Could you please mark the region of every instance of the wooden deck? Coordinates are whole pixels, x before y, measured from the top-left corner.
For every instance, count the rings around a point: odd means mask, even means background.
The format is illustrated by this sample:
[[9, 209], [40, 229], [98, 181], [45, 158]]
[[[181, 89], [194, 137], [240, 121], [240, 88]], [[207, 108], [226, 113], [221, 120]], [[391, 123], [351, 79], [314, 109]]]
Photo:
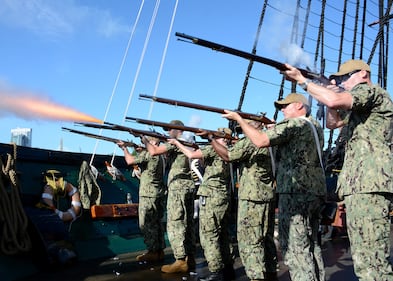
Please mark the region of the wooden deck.
[[[37, 274], [28, 278], [19, 279], [20, 281], [53, 280], [63, 281], [70, 280], [97, 281], [119, 281], [128, 280], [139, 281], [180, 280], [187, 280], [191, 281], [198, 280], [198, 277], [206, 275], [208, 272], [207, 266], [200, 248], [198, 248], [197, 259], [196, 258], [197, 266], [196, 271], [185, 274], [167, 274], [159, 272], [161, 265], [173, 262], [173, 257], [170, 248], [165, 248], [165, 262], [155, 264], [147, 263], [140, 263], [135, 261], [135, 257], [142, 252], [135, 252], [121, 255], [105, 259], [86, 261], [80, 262], [67, 268], [61, 268]], [[326, 280], [339, 281], [345, 280], [347, 281], [358, 280], [354, 274], [352, 264], [349, 241], [345, 236], [338, 236], [334, 239], [322, 242], [322, 249], [325, 263], [326, 275]], [[244, 269], [237, 254], [235, 265], [237, 280], [242, 281], [249, 280], [245, 274]], [[280, 281], [290, 281], [287, 267], [282, 262], [281, 256], [279, 256], [280, 264], [278, 275]]]

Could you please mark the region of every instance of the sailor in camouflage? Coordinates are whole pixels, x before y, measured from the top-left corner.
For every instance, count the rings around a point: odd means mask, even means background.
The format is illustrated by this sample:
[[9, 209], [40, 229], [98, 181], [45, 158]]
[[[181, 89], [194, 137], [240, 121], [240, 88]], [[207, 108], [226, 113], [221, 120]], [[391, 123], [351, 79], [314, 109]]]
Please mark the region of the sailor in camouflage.
[[[191, 176], [189, 160], [176, 146], [169, 143], [165, 143], [159, 146], [154, 146], [145, 140], [146, 147], [151, 155], [158, 155], [165, 154], [168, 167], [169, 167], [168, 181], [167, 216], [167, 232], [169, 241], [176, 261], [169, 265], [162, 266], [161, 271], [167, 273], [185, 272], [195, 269], [195, 253], [196, 249], [195, 224], [193, 219], [195, 187]], [[181, 139], [183, 131], [175, 129], [169, 129], [169, 134], [171, 138], [177, 139]], [[176, 125], [185, 125], [179, 120], [173, 120], [169, 123]]]
[[[200, 199], [199, 230], [200, 240], [209, 269], [210, 275], [199, 280], [204, 281], [219, 281], [234, 280], [235, 276], [233, 267], [232, 248], [229, 239], [229, 224], [230, 192], [229, 188], [230, 178], [229, 164], [221, 159], [221, 158], [215, 151], [211, 145], [195, 150], [191, 150], [174, 139], [167, 141], [175, 145], [190, 159], [201, 159], [204, 164], [205, 171], [203, 176], [203, 180], [198, 190], [198, 194]], [[226, 147], [225, 138], [218, 138], [213, 141]], [[231, 131], [227, 128], [219, 128], [218, 130], [230, 135]]]
[[[239, 188], [238, 192], [237, 237], [240, 256], [247, 275], [252, 280], [277, 280], [277, 253], [274, 241], [275, 197], [275, 192], [273, 184], [272, 159], [268, 148], [258, 148], [251, 142], [249, 138], [245, 137], [237, 141], [233, 146], [228, 149], [215, 141], [211, 142], [217, 152], [225, 161], [238, 162], [240, 166]], [[263, 123], [249, 120], [249, 123], [257, 129], [261, 129]]]
[[[164, 167], [164, 161], [163, 156], [159, 155], [155, 156], [151, 156], [146, 149], [138, 148], [136, 155], [130, 154], [123, 142], [119, 142], [118, 145], [123, 150], [125, 159], [128, 165], [138, 165], [142, 172], [141, 172], [139, 188], [139, 204], [138, 208], [139, 222], [139, 226], [143, 236], [148, 252], [136, 257], [136, 261], [157, 261], [165, 259], [163, 249], [165, 248], [164, 231], [162, 220], [165, 208], [165, 185], [163, 181]], [[157, 146], [160, 142], [157, 138], [148, 137], [148, 141], [153, 145]]]
[[[391, 142], [393, 132], [393, 103], [388, 93], [378, 85], [372, 84], [370, 76], [371, 72], [370, 66], [362, 60], [349, 60], [340, 66], [339, 71], [331, 76], [332, 85], [325, 87], [320, 86], [309, 81], [295, 68], [289, 65], [286, 74], [290, 79], [303, 84], [308, 92], [319, 101], [328, 107], [327, 116], [327, 127], [333, 129], [347, 125], [348, 133], [343, 167], [338, 180], [338, 194], [344, 201], [346, 206], [347, 226], [355, 272], [359, 280], [393, 280], [392, 266], [389, 260], [390, 254], [390, 228], [389, 207], [391, 203], [393, 194], [393, 156], [389, 146]], [[342, 121], [337, 110], [350, 110], [350, 115], [347, 123]], [[339, 92], [337, 85], [345, 90]]]
[[237, 121], [243, 131], [257, 147], [265, 147], [274, 146], [277, 150], [277, 192], [279, 196], [278, 206], [279, 212], [279, 239], [284, 262], [288, 266], [291, 280], [298, 281], [310, 281], [325, 280], [325, 272], [320, 247], [318, 243], [318, 232], [321, 206], [326, 196], [325, 178], [318, 153], [317, 143], [315, 140], [312, 126], [316, 128], [319, 145], [323, 146], [323, 131], [318, 122], [308, 115], [309, 110], [308, 101], [303, 95], [296, 93], [291, 93], [283, 100], [275, 102], [275, 106], [283, 112], [285, 119], [266, 131], [257, 130], [240, 117], [238, 113], [227, 110], [223, 117]]

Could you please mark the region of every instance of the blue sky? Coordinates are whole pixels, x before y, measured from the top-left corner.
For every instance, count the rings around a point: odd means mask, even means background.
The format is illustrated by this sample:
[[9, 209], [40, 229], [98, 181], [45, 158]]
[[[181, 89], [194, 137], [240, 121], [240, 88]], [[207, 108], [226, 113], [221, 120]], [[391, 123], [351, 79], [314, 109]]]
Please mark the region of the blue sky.
[[[175, 32], [181, 32], [249, 52], [253, 46], [263, 2], [259, 0], [215, 0], [161, 1], [157, 11], [149, 42], [145, 44], [156, 1], [118, 0], [114, 1], [100, 0], [0, 0], [0, 32], [2, 39], [0, 58], [0, 94], [26, 96], [34, 96], [38, 100], [47, 100], [113, 123], [123, 124], [130, 127], [146, 129], [144, 125], [123, 121], [125, 116], [137, 117], [168, 122], [173, 119], [181, 119], [187, 125], [210, 129], [226, 126], [228, 122], [218, 114], [155, 103], [152, 107], [151, 102], [138, 99], [140, 93], [231, 109], [237, 108], [248, 64], [246, 60], [199, 46], [178, 41]], [[62, 131], [61, 126], [96, 133], [100, 131], [76, 126], [71, 122], [26, 116], [23, 108], [10, 112], [0, 106], [0, 142], [9, 143], [11, 128], [33, 128], [32, 146], [41, 148], [59, 149], [61, 142], [64, 150], [91, 153], [112, 154], [116, 146], [101, 141], [96, 148], [96, 140], [67, 132]], [[275, 15], [273, 7], [265, 17], [256, 54], [284, 62], [288, 60], [280, 50], [289, 42], [292, 19], [289, 15], [293, 13], [295, 1], [271, 1], [282, 12]], [[255, 63], [248, 85], [242, 110], [253, 113], [266, 112], [268, 118], [272, 118], [275, 111], [273, 103], [278, 97], [277, 84], [281, 84], [281, 76], [276, 69]], [[103, 135], [128, 140], [140, 141], [125, 133], [104, 131]], [[327, 74], [337, 71], [332, 64], [326, 67]], [[332, 25], [331, 30], [338, 35], [338, 28]], [[136, 20], [139, 10], [140, 16], [137, 25]], [[369, 3], [372, 10], [374, 1]], [[176, 13], [173, 19], [173, 12], [176, 7]]]

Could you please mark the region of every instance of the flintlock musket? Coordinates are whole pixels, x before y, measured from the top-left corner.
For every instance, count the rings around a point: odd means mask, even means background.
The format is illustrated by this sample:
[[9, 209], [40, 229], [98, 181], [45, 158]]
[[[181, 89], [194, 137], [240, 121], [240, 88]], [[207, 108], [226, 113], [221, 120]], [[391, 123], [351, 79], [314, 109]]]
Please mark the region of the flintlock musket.
[[[116, 124], [107, 122], [104, 122], [104, 124], [91, 123], [81, 122], [77, 122], [74, 124], [76, 124], [88, 127], [113, 130], [122, 131], [128, 132], [136, 137], [139, 137], [148, 136], [157, 138], [162, 141], [166, 141], [171, 138], [170, 136], [155, 132], [152, 131], [142, 130], [132, 128], [121, 125]], [[197, 144], [181, 140], [179, 140], [179, 142], [186, 146], [192, 147], [196, 149], [199, 148]]]
[[73, 133], [80, 134], [89, 137], [107, 141], [112, 142], [116, 144], [120, 141], [124, 142], [124, 146], [136, 148], [144, 148], [143, 146], [133, 143], [135, 142], [130, 141], [126, 141], [113, 138], [95, 134], [81, 131], [64, 127], [62, 127], [63, 132], [64, 131], [67, 131]]
[[[196, 109], [213, 112], [224, 114], [225, 113], [225, 109], [211, 106], [202, 105], [194, 103], [187, 102], [176, 100], [164, 98], [153, 96], [141, 94], [139, 95], [140, 99], [150, 99], [157, 102], [164, 103], [172, 105], [186, 107]], [[257, 121], [261, 122], [265, 124], [270, 124], [274, 123], [274, 122], [266, 117], [265, 118], [265, 114], [258, 115], [258, 114], [247, 113], [242, 111], [235, 111], [243, 118]]]
[[142, 124], [161, 127], [165, 129], [175, 129], [183, 131], [187, 131], [196, 133], [200, 133], [205, 132], [212, 135], [217, 138], [224, 138], [232, 140], [235, 139], [232, 135], [228, 134], [223, 131], [218, 131], [199, 128], [187, 126], [179, 125], [168, 123], [163, 122], [144, 119], [132, 117], [126, 117], [126, 120], [133, 121]]
[[[284, 71], [288, 70], [284, 63], [279, 62], [265, 57], [260, 56], [250, 53], [236, 49], [223, 45], [210, 41], [199, 38], [182, 33], [176, 32], [175, 35], [182, 38], [186, 39], [191, 41], [182, 40], [188, 42], [205, 47], [213, 49], [213, 50], [241, 57], [245, 59], [250, 60], [268, 65], [274, 67], [280, 71]], [[307, 78], [313, 81], [322, 85], [331, 85], [329, 78], [320, 73], [316, 73], [311, 71], [307, 69], [298, 68], [302, 75]]]

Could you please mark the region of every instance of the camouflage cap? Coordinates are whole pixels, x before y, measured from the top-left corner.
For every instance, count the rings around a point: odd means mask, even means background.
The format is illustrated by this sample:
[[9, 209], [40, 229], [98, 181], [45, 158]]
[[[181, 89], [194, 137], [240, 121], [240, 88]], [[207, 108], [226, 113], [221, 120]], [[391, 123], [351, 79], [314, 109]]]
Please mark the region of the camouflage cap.
[[178, 125], [184, 126], [184, 123], [182, 121], [178, 120], [173, 120], [169, 122], [171, 123], [169, 124]]
[[228, 135], [232, 135], [232, 130], [228, 128], [221, 127], [217, 129], [218, 132], [222, 132]]
[[370, 67], [367, 63], [362, 60], [353, 60], [353, 59], [347, 61], [341, 65], [338, 72], [331, 75], [331, 77], [334, 76], [341, 76], [352, 72], [358, 70], [365, 70], [369, 72], [371, 71], [370, 68]]
[[[173, 120], [168, 124], [177, 125], [184, 126], [184, 123], [182, 121], [178, 120]], [[167, 131], [171, 130], [169, 128], [165, 127], [164, 126], [163, 130]]]
[[159, 143], [160, 141], [160, 139], [155, 137], [150, 136], [146, 136], [146, 139], [147, 137], [148, 141], [151, 141], [155, 143]]
[[284, 106], [282, 105], [287, 105], [295, 102], [302, 103], [306, 105], [309, 105], [307, 98], [303, 95], [298, 93], [290, 93], [286, 98], [278, 101], [275, 101], [274, 104], [277, 109], [280, 109]]

